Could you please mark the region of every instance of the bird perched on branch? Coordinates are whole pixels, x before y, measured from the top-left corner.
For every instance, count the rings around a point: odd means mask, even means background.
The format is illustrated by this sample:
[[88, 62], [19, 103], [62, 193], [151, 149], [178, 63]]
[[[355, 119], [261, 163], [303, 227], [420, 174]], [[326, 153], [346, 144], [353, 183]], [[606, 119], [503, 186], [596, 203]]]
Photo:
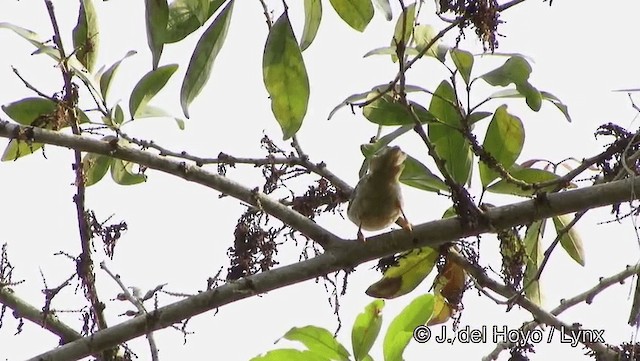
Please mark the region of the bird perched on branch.
[[383, 229], [396, 222], [403, 228], [411, 232], [412, 228], [403, 211], [403, 202], [399, 180], [401, 174], [404, 167], [403, 161], [408, 157], [399, 147], [395, 146], [384, 149], [370, 159], [368, 173], [361, 178], [353, 192], [347, 211], [348, 218], [358, 226], [358, 240], [365, 241], [361, 230], [374, 231]]

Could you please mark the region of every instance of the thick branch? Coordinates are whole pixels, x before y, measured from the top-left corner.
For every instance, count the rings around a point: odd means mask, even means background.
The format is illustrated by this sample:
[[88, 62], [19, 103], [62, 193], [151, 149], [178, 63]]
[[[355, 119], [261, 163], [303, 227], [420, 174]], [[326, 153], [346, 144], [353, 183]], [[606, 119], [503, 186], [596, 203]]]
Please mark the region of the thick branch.
[[333, 242], [340, 241], [338, 237], [297, 212], [270, 198], [261, 192], [251, 190], [234, 181], [222, 176], [207, 171], [199, 167], [153, 154], [154, 153], [119, 146], [116, 141], [102, 141], [83, 136], [71, 135], [39, 128], [27, 127], [0, 120], [0, 137], [15, 138], [65, 147], [81, 151], [106, 155], [132, 162], [157, 170], [174, 175], [219, 191], [259, 208], [279, 219], [326, 248]]
[[56, 335], [60, 337], [62, 343], [67, 343], [81, 338], [82, 336], [76, 331], [62, 322], [54, 315], [49, 312], [48, 313], [44, 313], [18, 297], [12, 289], [8, 287], [0, 287], [0, 303], [12, 309], [16, 318], [24, 318], [36, 324], [41, 326]]

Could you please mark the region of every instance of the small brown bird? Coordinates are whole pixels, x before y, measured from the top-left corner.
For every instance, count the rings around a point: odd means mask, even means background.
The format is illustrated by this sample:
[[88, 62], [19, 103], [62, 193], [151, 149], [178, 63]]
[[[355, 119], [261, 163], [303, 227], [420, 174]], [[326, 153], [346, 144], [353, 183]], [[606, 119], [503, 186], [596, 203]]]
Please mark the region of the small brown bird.
[[399, 180], [401, 174], [404, 167], [403, 161], [408, 157], [398, 146], [384, 148], [370, 160], [369, 171], [358, 183], [351, 197], [347, 212], [349, 219], [359, 227], [357, 236], [359, 241], [365, 241], [361, 230], [374, 231], [383, 229], [398, 221], [402, 228], [411, 231], [412, 227], [403, 212], [403, 202]]

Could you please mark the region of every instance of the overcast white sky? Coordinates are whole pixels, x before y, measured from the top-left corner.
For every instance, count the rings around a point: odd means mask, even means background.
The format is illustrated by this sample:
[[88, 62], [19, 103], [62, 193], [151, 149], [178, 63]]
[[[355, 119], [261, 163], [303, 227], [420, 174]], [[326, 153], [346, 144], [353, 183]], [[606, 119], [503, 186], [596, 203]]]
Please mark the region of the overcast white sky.
[[[612, 89], [640, 87], [637, 44], [639, 3], [629, 0], [616, 3], [617, 13], [594, 2], [580, 3], [556, 0], [551, 8], [540, 0], [530, 0], [504, 13], [499, 52], [518, 52], [535, 59], [532, 84], [561, 98], [569, 107], [574, 122], [570, 124], [547, 102], [539, 113], [532, 112], [520, 101], [508, 101], [510, 111], [523, 119], [527, 137], [521, 161], [533, 158], [560, 159], [595, 155], [605, 141], [594, 141], [593, 133], [599, 124], [613, 121], [625, 127], [637, 127], [627, 96]], [[117, 186], [108, 177], [88, 191], [87, 204], [102, 219], [114, 214], [113, 221], [127, 220], [129, 227], [108, 266], [128, 285], [149, 289], [164, 283], [174, 292], [194, 293], [206, 287], [206, 279], [228, 264], [226, 250], [232, 243], [233, 229], [243, 208], [231, 198], [218, 199], [217, 192], [150, 170], [148, 183], [129, 187]], [[236, 2], [227, 40], [216, 62], [210, 82], [190, 108], [192, 116], [181, 132], [170, 119], [146, 119], [131, 125], [124, 131], [175, 150], [186, 150], [199, 156], [215, 156], [221, 151], [238, 156], [261, 156], [258, 145], [263, 133], [280, 142], [281, 133], [272, 116], [261, 74], [262, 51], [267, 33], [262, 7], [257, 0]], [[389, 44], [394, 23], [377, 14], [363, 35], [352, 30], [337, 17], [328, 1], [324, 1], [324, 17], [316, 40], [304, 54], [311, 85], [311, 103], [298, 139], [314, 161], [324, 161], [338, 175], [355, 186], [361, 159], [359, 145], [374, 135], [377, 127], [346, 109], [327, 122], [328, 112], [345, 97], [393, 79], [397, 67], [386, 57], [361, 58], [368, 50]], [[56, 286], [73, 272], [74, 265], [64, 257], [52, 255], [60, 250], [77, 255], [79, 246], [73, 196], [72, 151], [46, 147], [47, 160], [40, 154], [0, 165], [4, 193], [0, 216], [0, 243], [8, 242], [10, 259], [16, 267], [15, 278], [27, 281], [14, 288], [17, 294], [39, 307], [43, 303], [41, 270], [49, 287]], [[169, 329], [156, 332], [162, 360], [222, 357], [231, 360], [245, 360], [276, 347], [272, 343], [293, 326], [318, 325], [334, 331], [338, 325], [323, 284], [310, 281], [236, 303], [190, 320], [186, 346], [180, 333]], [[611, 218], [606, 208], [588, 213], [578, 225], [586, 248], [587, 264], [583, 269], [561, 251], [555, 253], [542, 278], [547, 309], [555, 308], [561, 298], [568, 298], [595, 285], [599, 277], [612, 275], [638, 260], [638, 245], [630, 219], [620, 223], [598, 224]], [[110, 102], [119, 99], [126, 103], [132, 87], [150, 67], [151, 59], [146, 45], [143, 2], [97, 0], [101, 30], [99, 65], [111, 64], [133, 48], [139, 52], [123, 64], [110, 93]], [[61, 89], [60, 74], [48, 57], [31, 55], [32, 46], [9, 31], [0, 31], [0, 105], [32, 95], [11, 71], [11, 65], [46, 94]], [[606, 342], [616, 344], [630, 339], [632, 330], [626, 323], [631, 301], [629, 297], [631, 281], [600, 294], [591, 306], [581, 305], [561, 315], [566, 323], [581, 322], [586, 328], [605, 329]], [[55, 347], [57, 339], [29, 322], [19, 336], [14, 336], [17, 322], [7, 314], [0, 335], [0, 359], [21, 360]], [[504, 325], [514, 329], [531, 317], [516, 307], [508, 313], [471, 289], [465, 295], [461, 326]], [[371, 300], [363, 291], [380, 276], [366, 264], [349, 277], [348, 294], [340, 299], [343, 327], [337, 338], [350, 350], [350, 328], [355, 317]], [[6, 21], [34, 30], [48, 39], [52, 30], [42, 0], [3, 1], [0, 7], [0, 22]], [[160, 64], [179, 63], [180, 68], [163, 92], [152, 102], [180, 116], [179, 85], [199, 32], [181, 44], [166, 46]], [[411, 343], [405, 353], [405, 360], [423, 360], [435, 354], [452, 359], [479, 359], [494, 349], [494, 344], [446, 345]], [[404, 187], [407, 215], [414, 224], [439, 218], [448, 206], [446, 198]], [[444, 74], [434, 61], [426, 61], [409, 73], [409, 82], [434, 90]], [[586, 351], [556, 342], [537, 346], [533, 361], [557, 357], [577, 360]], [[77, 1], [54, 1], [66, 46], [71, 46], [70, 33], [76, 22]], [[391, 319], [414, 297], [429, 290], [431, 278], [409, 296], [386, 302], [384, 332]], [[318, 220], [338, 235], [355, 238], [356, 226], [336, 215]], [[426, 150], [410, 133], [397, 143], [413, 157], [426, 161]], [[261, 185], [255, 169], [239, 167], [228, 175], [250, 187]], [[108, 300], [120, 292], [112, 280], [96, 269], [101, 298]], [[494, 238], [484, 237], [481, 260], [499, 270]], [[74, 310], [82, 296], [68, 288], [55, 305], [61, 310]], [[110, 325], [126, 320], [120, 314], [132, 307], [120, 302], [107, 302]], [[302, 35], [302, 2], [289, 1], [290, 13], [296, 35]], [[498, 65], [504, 59], [476, 59], [475, 77]], [[428, 0], [420, 22], [440, 28], [443, 24], [432, 16], [434, 5]], [[297, 261], [298, 249], [290, 245], [277, 256], [282, 265]], [[142, 361], [149, 358], [145, 339], [130, 342]], [[465, 48], [477, 53], [482, 47], [469, 35]], [[499, 206], [514, 199], [489, 196], [486, 200]], [[78, 325], [76, 312], [60, 314], [72, 325]], [[381, 341], [371, 351], [375, 359], [381, 360]], [[268, 1], [279, 17], [281, 1]], [[550, 231], [544, 241], [551, 242], [553, 235]], [[445, 39], [452, 44], [455, 34]], [[479, 195], [478, 184], [471, 190]], [[166, 295], [164, 304], [173, 301]]]

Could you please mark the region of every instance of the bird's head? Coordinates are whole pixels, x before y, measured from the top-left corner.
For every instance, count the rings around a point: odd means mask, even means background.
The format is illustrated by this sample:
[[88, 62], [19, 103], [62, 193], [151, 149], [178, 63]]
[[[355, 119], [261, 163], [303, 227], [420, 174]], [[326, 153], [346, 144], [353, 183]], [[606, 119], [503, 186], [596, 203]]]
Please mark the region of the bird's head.
[[370, 160], [370, 173], [382, 175], [389, 178], [398, 179], [404, 167], [403, 163], [406, 160], [407, 156], [398, 146], [384, 148]]

